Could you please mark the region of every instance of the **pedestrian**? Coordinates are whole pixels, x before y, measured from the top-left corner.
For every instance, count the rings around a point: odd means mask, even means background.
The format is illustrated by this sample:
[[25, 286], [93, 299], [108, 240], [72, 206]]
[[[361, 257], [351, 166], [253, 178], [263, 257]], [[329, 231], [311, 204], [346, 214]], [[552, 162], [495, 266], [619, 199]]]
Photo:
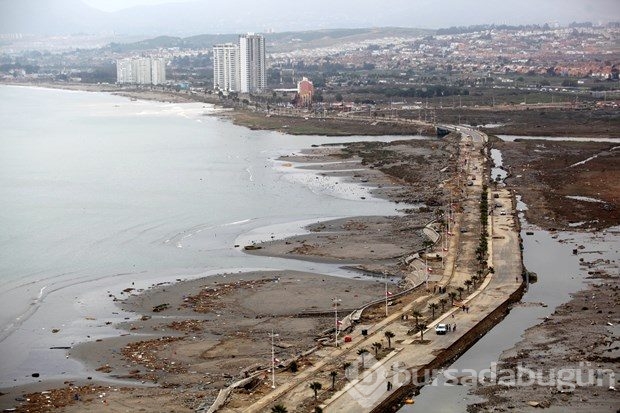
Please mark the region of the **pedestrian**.
[[456, 322], [453, 327], [453, 331], [456, 331]]
[[451, 330], [451, 324], [447, 324], [447, 331], [450, 332]]
[[469, 313], [469, 308], [471, 307], [467, 306], [466, 309], [466, 313]]
[[436, 292], [437, 286], [435, 285], [433, 289], [433, 294], [437, 293]]

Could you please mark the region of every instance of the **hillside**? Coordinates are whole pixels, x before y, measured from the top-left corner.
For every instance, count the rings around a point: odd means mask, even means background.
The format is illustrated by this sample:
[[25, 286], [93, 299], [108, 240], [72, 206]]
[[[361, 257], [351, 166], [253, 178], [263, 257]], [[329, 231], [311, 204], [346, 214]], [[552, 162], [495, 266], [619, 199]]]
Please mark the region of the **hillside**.
[[[330, 29], [292, 32], [271, 33], [265, 34], [266, 41], [271, 52], [279, 52], [303, 48], [314, 48], [332, 46], [345, 43], [359, 42], [368, 40], [399, 36], [400, 37], [414, 37], [427, 35], [435, 33], [429, 30], [406, 28], [363, 28], [361, 29]], [[204, 34], [184, 38], [168, 36], [161, 36], [137, 42], [123, 44], [119, 43], [114, 43], [110, 45], [113, 50], [119, 52], [126, 52], [148, 50], [161, 48], [178, 47], [182, 49], [192, 49], [209, 48], [216, 44], [236, 41], [239, 34]]]

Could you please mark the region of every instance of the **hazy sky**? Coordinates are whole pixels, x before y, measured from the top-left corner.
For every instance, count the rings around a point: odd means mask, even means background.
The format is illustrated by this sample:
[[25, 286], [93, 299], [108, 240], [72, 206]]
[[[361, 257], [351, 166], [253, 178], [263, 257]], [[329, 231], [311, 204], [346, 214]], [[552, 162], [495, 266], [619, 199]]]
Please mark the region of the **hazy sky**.
[[91, 6], [104, 11], [115, 11], [135, 6], [146, 5], [150, 5], [166, 3], [179, 3], [191, 1], [192, 0], [83, 0], [83, 2]]
[[[224, 0], [230, 6], [238, 6], [239, 11], [254, 9], [267, 9], [276, 15], [280, 10], [284, 16], [289, 14], [285, 11], [295, 10], [299, 12], [298, 18], [303, 19], [305, 9], [315, 15], [318, 9], [327, 14], [348, 9], [352, 15], [362, 15], [366, 12], [377, 15], [383, 12], [388, 15], [396, 9], [418, 12], [411, 16], [415, 27], [442, 27], [456, 25], [462, 20], [462, 25], [488, 23], [524, 24], [529, 23], [554, 22], [566, 23], [570, 21], [620, 21], [620, 0], [406, 0], [390, 0], [379, 2], [375, 0], [308, 0], [304, 1], [294, 0]], [[223, 0], [82, 0], [86, 4], [104, 11], [115, 11], [136, 6], [169, 3], [215, 3]], [[439, 24], [445, 14], [446, 25]], [[420, 24], [426, 20], [430, 25]], [[380, 25], [387, 25], [382, 21]], [[397, 24], [403, 25], [402, 21]]]
[[26, 33], [47, 35], [81, 33], [116, 33], [122, 35], [135, 35], [156, 36], [161, 35], [188, 36], [206, 33], [228, 33], [277, 31], [297, 31], [321, 29], [379, 27], [409, 27], [429, 29], [484, 24], [506, 24], [510, 25], [556, 23], [563, 25], [576, 21], [607, 22], [620, 20], [620, 0], [367, 0], [0, 0], [0, 33]]

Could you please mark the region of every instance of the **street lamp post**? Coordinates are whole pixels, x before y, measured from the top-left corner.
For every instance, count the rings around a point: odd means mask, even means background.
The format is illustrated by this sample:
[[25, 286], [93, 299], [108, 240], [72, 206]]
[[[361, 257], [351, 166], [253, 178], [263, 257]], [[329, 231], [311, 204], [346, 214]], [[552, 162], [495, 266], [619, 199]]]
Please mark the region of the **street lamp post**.
[[385, 308], [386, 318], [388, 315], [388, 283], [387, 272], [384, 272], [385, 282]]
[[339, 304], [342, 300], [336, 297], [332, 299], [334, 307], [335, 317], [335, 343], [336, 349], [338, 346], [338, 336], [339, 332], [338, 311], [338, 306]]
[[274, 334], [272, 329], [271, 335], [270, 333], [271, 341], [271, 348], [272, 368], [272, 389], [275, 389], [275, 357], [274, 342], [274, 338], [279, 336], [279, 334]]

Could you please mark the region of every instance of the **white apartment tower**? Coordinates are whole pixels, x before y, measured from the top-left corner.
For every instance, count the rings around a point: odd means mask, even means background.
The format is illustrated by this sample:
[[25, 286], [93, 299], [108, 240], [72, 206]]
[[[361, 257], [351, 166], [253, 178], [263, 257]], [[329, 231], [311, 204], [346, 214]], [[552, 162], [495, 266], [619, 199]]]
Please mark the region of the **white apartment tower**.
[[237, 45], [230, 43], [213, 46], [214, 78], [213, 82], [215, 90], [220, 90], [230, 92], [236, 92], [240, 90], [239, 79], [239, 48]]
[[136, 75], [133, 69], [132, 59], [118, 59], [117, 62], [117, 83], [126, 83], [131, 84], [136, 83]]
[[162, 84], [166, 82], [166, 63], [165, 59], [161, 58], [151, 58], [151, 83], [154, 85]]
[[151, 84], [156, 85], [165, 83], [166, 79], [166, 64], [164, 59], [160, 58], [129, 58], [117, 60], [117, 82], [123, 84]]
[[265, 60], [265, 40], [263, 36], [251, 33], [239, 37], [239, 64], [240, 92], [247, 93], [259, 92], [265, 89], [266, 83], [265, 69], [266, 65]]

